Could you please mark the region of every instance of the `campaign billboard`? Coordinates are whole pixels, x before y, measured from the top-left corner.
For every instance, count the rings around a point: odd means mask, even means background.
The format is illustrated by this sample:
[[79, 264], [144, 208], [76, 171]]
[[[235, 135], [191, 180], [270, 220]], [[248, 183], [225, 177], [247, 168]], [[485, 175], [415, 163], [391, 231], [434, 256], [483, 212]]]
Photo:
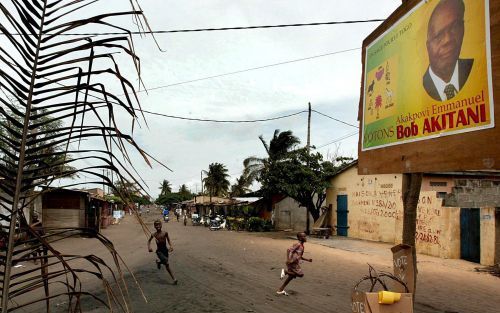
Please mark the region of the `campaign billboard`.
[[414, 1], [415, 5], [364, 47], [364, 61], [360, 150], [365, 151], [403, 144], [487, 129], [495, 127], [490, 34], [490, 9], [488, 0], [428, 0], [426, 1]]

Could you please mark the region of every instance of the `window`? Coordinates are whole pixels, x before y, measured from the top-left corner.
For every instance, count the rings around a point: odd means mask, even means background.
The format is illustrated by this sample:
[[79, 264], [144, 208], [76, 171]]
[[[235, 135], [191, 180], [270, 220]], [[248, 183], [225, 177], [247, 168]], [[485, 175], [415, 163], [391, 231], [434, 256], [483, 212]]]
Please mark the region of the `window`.
[[437, 198], [445, 199], [444, 198], [446, 197], [447, 193], [445, 192], [437, 192], [437, 196], [436, 194]]
[[430, 186], [435, 187], [445, 187], [447, 186], [447, 182], [431, 181], [430, 182]]

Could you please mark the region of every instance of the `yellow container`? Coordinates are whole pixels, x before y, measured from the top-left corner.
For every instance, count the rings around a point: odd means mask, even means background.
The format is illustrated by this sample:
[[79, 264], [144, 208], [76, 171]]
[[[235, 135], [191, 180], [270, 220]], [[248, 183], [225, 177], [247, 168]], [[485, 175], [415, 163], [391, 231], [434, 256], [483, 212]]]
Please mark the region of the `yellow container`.
[[379, 302], [378, 300], [379, 304], [392, 304], [399, 301], [401, 297], [401, 293], [392, 292], [388, 291], [379, 291], [378, 296]]

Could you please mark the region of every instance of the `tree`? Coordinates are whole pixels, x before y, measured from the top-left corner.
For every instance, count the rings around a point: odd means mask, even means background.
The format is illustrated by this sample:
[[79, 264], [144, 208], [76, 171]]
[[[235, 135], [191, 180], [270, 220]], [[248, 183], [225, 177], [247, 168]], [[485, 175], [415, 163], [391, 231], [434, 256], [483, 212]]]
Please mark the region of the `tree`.
[[165, 195], [172, 192], [171, 186], [169, 181], [165, 179], [164, 179], [159, 189], [161, 190], [160, 192], [160, 196]]
[[233, 197], [241, 196], [251, 191], [249, 187], [251, 183], [248, 178], [249, 177], [244, 174], [243, 174], [237, 179], [236, 183], [231, 186], [230, 196]]
[[255, 156], [246, 158], [243, 163], [244, 167], [244, 174], [247, 178], [246, 179], [250, 185], [254, 181], [258, 179], [264, 169], [283, 157], [297, 145], [301, 141], [295, 136], [294, 136], [291, 130], [282, 132], [278, 129], [276, 129], [268, 145], [261, 134], [259, 138], [265, 149], [267, 154], [267, 158], [259, 158]]
[[262, 190], [267, 197], [277, 194], [282, 194], [290, 197], [297, 201], [299, 205], [306, 208], [315, 221], [319, 218], [321, 211], [321, 207], [326, 198], [326, 190], [330, 185], [329, 178], [335, 171], [334, 165], [328, 161], [323, 161], [323, 156], [319, 153], [308, 153], [307, 148], [303, 148], [287, 153], [286, 157], [273, 163], [268, 167], [263, 170], [259, 180], [262, 185]]
[[189, 200], [193, 198], [193, 194], [191, 192], [184, 183], [179, 187], [179, 191], [178, 192], [181, 196], [183, 200], [181, 201], [184, 201]]
[[210, 163], [208, 171], [203, 171], [206, 176], [203, 180], [204, 185], [208, 193], [209, 193], [210, 197], [215, 196], [223, 196], [227, 194], [230, 184], [228, 179], [229, 175], [227, 173], [227, 169], [224, 164], [218, 163]]
[[183, 201], [189, 200], [193, 198], [193, 194], [191, 192], [187, 187], [185, 184], [184, 184], [179, 187], [179, 191], [175, 193], [171, 192], [168, 192], [159, 196], [155, 201], [156, 204], [161, 205], [167, 205], [177, 203], [179, 203]]
[[157, 198], [155, 202], [156, 204], [161, 205], [170, 205], [175, 203], [179, 203], [183, 201], [184, 201], [182, 197], [179, 193], [167, 193], [169, 194], [162, 195]]
[[[63, 144], [57, 144], [53, 138], [57, 136], [62, 125], [62, 121], [53, 118], [52, 116], [46, 115], [47, 109], [41, 109], [40, 126], [32, 131], [32, 135], [36, 136], [37, 142], [33, 144], [37, 151], [30, 156], [35, 160], [31, 163], [31, 168], [35, 168], [44, 175], [46, 175], [50, 178], [58, 178], [74, 176], [75, 168], [67, 163], [71, 158], [65, 153]], [[22, 125], [24, 121], [21, 116], [14, 114], [22, 109], [18, 103], [9, 98], [8, 100], [13, 107], [5, 107], [6, 116], [0, 115], [0, 137], [4, 139], [0, 141], [0, 161], [2, 165], [0, 169], [2, 177], [16, 171], [15, 162], [15, 148], [8, 143], [18, 140], [16, 134], [22, 131]]]
[[136, 184], [131, 182], [125, 181], [121, 182], [117, 182], [114, 187], [113, 190], [113, 195], [114, 195], [121, 198], [126, 204], [127, 200], [131, 200], [133, 196], [136, 196], [140, 194], [139, 189], [136, 185]]

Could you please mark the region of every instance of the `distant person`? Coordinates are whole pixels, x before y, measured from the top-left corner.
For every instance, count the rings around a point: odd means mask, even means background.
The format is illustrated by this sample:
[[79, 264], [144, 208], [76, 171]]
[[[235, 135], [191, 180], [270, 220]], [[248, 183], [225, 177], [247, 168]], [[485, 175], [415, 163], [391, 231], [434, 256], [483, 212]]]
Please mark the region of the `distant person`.
[[[39, 219], [39, 215], [35, 212], [32, 217], [32, 222], [29, 226], [34, 230], [37, 235], [41, 237], [45, 235], [45, 234], [42, 223]], [[43, 250], [42, 246], [38, 246], [40, 245], [40, 243], [36, 236], [30, 236], [35, 240], [32, 244], [33, 247], [35, 247], [32, 253], [32, 255], [34, 259], [34, 263], [37, 264], [38, 262], [38, 258], [42, 258], [42, 250]]]
[[287, 250], [287, 256], [286, 265], [287, 269], [282, 269], [280, 278], [283, 279], [286, 275], [287, 277], [284, 282], [277, 292], [278, 295], [288, 295], [284, 288], [290, 283], [290, 281], [298, 277], [303, 277], [304, 275], [300, 265], [301, 260], [312, 262], [312, 259], [308, 259], [303, 257], [304, 249], [304, 244], [306, 241], [306, 235], [304, 232], [300, 232], [296, 235], [299, 242], [295, 244]]
[[[167, 231], [162, 231], [162, 224], [160, 220], [156, 220], [154, 223], [154, 227], [156, 230], [156, 232], [152, 233], [148, 241], [148, 251], [153, 252], [151, 246], [151, 242], [154, 237], [157, 247], [156, 253], [159, 259], [156, 262], [158, 269], [161, 269], [161, 265], [164, 264], [167, 271], [173, 280], [174, 285], [177, 285], [177, 280], [174, 276], [170, 268], [169, 263], [169, 252], [173, 252], [173, 248]], [[167, 249], [167, 241], [169, 247]]]
[[461, 59], [459, 58], [464, 36], [464, 18], [465, 6], [463, 0], [441, 0], [435, 8], [432, 13], [428, 23], [427, 38], [426, 45], [430, 64], [423, 77], [423, 85], [429, 96], [438, 101], [443, 101], [451, 99], [462, 89], [468, 78], [472, 68], [474, 59]]

